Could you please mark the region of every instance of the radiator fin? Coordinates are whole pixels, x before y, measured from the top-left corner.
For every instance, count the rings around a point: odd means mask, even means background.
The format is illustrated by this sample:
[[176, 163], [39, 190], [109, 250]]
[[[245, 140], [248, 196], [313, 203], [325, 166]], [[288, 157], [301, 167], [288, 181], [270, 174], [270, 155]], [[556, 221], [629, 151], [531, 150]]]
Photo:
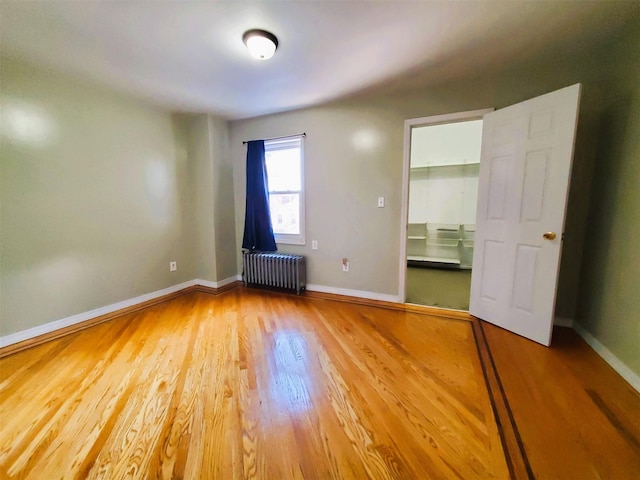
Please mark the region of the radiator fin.
[[259, 285], [295, 290], [298, 295], [306, 288], [306, 260], [304, 256], [275, 253], [261, 253], [243, 252], [243, 282], [245, 286], [254, 286]]

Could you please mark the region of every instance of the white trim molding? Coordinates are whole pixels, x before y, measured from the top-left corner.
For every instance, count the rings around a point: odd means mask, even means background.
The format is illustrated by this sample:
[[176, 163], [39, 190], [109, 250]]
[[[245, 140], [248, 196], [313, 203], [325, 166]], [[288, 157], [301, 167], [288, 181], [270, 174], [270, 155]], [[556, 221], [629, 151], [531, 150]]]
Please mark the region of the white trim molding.
[[609, 365], [633, 387], [636, 391], [640, 392], [640, 376], [633, 371], [623, 362], [619, 359], [607, 348], [594, 337], [577, 322], [573, 322], [573, 328], [595, 352], [599, 354]]
[[[243, 279], [241, 275], [235, 275], [219, 281], [211, 281], [200, 279], [195, 279], [140, 296], [71, 316], [0, 337], [0, 348], [6, 347], [50, 333], [108, 314], [198, 285], [217, 289]], [[636, 390], [640, 393], [640, 376], [633, 371], [578, 323], [569, 318], [561, 317], [555, 317], [554, 325], [573, 328], [584, 341]], [[340, 288], [313, 284], [307, 284], [306, 289], [310, 291], [396, 303], [404, 303], [403, 299], [398, 295], [383, 294], [375, 292]]]
[[377, 300], [395, 303], [401, 303], [398, 295], [383, 294], [374, 292], [357, 290], [339, 288], [321, 285], [311, 284], [306, 284], [306, 290], [311, 291], [340, 295], [345, 296], [356, 297], [373, 300]]
[[235, 275], [219, 281], [212, 281], [201, 279], [197, 279], [193, 280], [193, 285], [198, 285], [202, 286], [216, 289], [221, 288], [232, 283], [236, 281], [242, 281], [242, 275]]
[[1, 348], [59, 330], [104, 315], [173, 293], [177, 292], [186, 288], [196, 285], [196, 281], [191, 280], [160, 290], [129, 299], [109, 305], [101, 307], [40, 325], [24, 330], [10, 334], [0, 338], [0, 348]]
[[200, 279], [192, 280], [136, 297], [84, 312], [40, 325], [4, 336], [0, 338], [0, 348], [2, 348], [60, 330], [83, 322], [155, 299], [190, 287], [199, 285], [215, 289], [223, 287], [241, 279], [241, 275], [237, 275], [218, 281], [211, 281]]
[[[243, 280], [241, 275], [235, 275], [219, 281], [212, 281], [201, 279], [196, 279], [185, 282], [153, 292], [70, 316], [7, 335], [0, 338], [0, 348], [2, 348], [44, 335], [105, 315], [133, 306], [198, 285], [215, 289], [221, 288], [234, 282]], [[319, 285], [307, 284], [307, 290], [320, 292], [396, 303], [400, 303], [398, 296], [358, 290], [344, 289]]]

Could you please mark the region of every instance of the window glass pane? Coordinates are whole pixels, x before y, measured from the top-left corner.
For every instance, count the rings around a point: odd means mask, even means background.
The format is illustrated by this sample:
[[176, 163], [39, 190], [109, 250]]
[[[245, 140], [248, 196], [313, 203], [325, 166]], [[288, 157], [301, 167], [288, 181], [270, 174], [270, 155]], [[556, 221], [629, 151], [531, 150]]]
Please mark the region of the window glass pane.
[[297, 191], [301, 190], [300, 150], [297, 147], [292, 149], [284, 149], [265, 152], [269, 191]]
[[300, 234], [299, 214], [300, 210], [300, 203], [299, 194], [270, 194], [270, 208], [273, 230], [275, 234]]

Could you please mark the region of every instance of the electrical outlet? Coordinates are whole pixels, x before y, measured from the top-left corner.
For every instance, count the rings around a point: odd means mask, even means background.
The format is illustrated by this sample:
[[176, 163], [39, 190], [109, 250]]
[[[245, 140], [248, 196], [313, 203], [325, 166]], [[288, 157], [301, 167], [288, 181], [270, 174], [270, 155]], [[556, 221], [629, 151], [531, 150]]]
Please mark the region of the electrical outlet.
[[169, 267], [171, 272], [173, 272], [177, 270], [177, 263], [176, 261], [172, 261], [171, 263], [170, 261], [170, 265]]
[[317, 250], [318, 248], [318, 241], [316, 240], [312, 240], [312, 242], [311, 247], [312, 245], [312, 250]]
[[378, 197], [378, 205], [377, 203], [378, 208], [384, 208], [385, 204], [385, 198], [383, 197]]
[[345, 272], [349, 272], [349, 262], [347, 258], [343, 258], [342, 261], [342, 271]]

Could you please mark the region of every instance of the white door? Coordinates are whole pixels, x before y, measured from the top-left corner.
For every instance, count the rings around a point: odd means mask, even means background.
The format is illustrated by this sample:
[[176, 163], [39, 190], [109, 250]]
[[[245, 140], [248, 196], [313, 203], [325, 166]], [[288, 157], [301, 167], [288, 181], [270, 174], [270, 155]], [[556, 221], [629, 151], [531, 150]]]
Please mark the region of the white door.
[[470, 306], [470, 314], [545, 345], [550, 345], [563, 233], [581, 85], [577, 84], [485, 115], [483, 133]]

